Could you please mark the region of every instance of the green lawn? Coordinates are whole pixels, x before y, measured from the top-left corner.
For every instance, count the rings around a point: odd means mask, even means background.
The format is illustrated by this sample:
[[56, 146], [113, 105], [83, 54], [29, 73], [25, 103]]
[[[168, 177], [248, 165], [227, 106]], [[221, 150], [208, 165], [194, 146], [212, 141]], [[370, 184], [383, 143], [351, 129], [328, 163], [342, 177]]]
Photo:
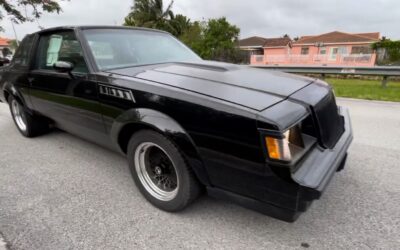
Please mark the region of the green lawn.
[[342, 97], [346, 97], [362, 99], [374, 100], [391, 101], [395, 101], [400, 102], [400, 82], [393, 82], [389, 81], [386, 88], [381, 88], [381, 81], [375, 80], [346, 79], [335, 79], [331, 78], [326, 80], [326, 82], [330, 83], [334, 88], [336, 96]]

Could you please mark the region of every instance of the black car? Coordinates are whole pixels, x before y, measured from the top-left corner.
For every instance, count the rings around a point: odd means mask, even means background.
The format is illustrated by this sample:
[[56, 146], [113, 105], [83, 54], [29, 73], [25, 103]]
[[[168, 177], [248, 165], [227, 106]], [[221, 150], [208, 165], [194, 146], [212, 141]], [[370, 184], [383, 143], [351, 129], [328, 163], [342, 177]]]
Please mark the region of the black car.
[[176, 39], [165, 32], [139, 28], [82, 26], [52, 28], [25, 36], [10, 65], [0, 70], [0, 100], [8, 103], [17, 128], [25, 137], [33, 137], [44, 133], [54, 126], [61, 129], [126, 155], [135, 183], [147, 200], [157, 207], [167, 211], [178, 211], [190, 204], [204, 190], [212, 196], [231, 201], [283, 220], [294, 221], [302, 211], [306, 211], [312, 201], [319, 198], [334, 174], [344, 167], [348, 148], [353, 139], [348, 110], [337, 106], [331, 87], [323, 81], [272, 71], [230, 64], [204, 61]]

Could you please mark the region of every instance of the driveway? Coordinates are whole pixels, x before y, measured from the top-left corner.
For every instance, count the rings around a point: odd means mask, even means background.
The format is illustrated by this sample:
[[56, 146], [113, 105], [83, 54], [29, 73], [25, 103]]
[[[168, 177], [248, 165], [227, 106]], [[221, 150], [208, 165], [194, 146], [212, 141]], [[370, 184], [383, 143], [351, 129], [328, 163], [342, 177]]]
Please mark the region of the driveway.
[[235, 205], [204, 196], [183, 212], [175, 214], [163, 212], [153, 207], [142, 197], [132, 181], [125, 159], [119, 155], [63, 132], [56, 132], [33, 139], [27, 139], [20, 136], [11, 119], [7, 105], [0, 103], [0, 233], [13, 249], [181, 249], [194, 248], [199, 249], [369, 249], [400, 249], [400, 104], [340, 99], [339, 104], [349, 107], [353, 121], [355, 139], [351, 148], [346, 168], [335, 176], [322, 198], [314, 203], [295, 223], [286, 223]]

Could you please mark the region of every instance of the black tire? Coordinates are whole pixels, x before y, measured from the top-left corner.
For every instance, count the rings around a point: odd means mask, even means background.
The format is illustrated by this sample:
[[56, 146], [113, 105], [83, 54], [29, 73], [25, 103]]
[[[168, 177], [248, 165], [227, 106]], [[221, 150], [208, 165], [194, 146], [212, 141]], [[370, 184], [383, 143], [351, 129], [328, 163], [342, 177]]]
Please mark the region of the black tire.
[[[49, 129], [49, 122], [43, 117], [36, 116], [29, 113], [26, 108], [18, 99], [11, 95], [10, 95], [8, 99], [9, 106], [12, 118], [17, 128], [22, 135], [26, 137], [34, 137], [46, 133]], [[16, 106], [18, 106], [18, 114], [16, 114]]]
[[[156, 207], [169, 212], [174, 212], [182, 210], [186, 207], [198, 197], [201, 191], [201, 186], [191, 168], [187, 163], [183, 155], [176, 145], [164, 136], [152, 130], [143, 130], [134, 134], [131, 138], [128, 145], [128, 153], [127, 153], [129, 165], [132, 175], [136, 185], [147, 200]], [[177, 193], [173, 198], [169, 197], [169, 200], [157, 197], [149, 191], [149, 187], [143, 179], [143, 172], [140, 167], [142, 164], [135, 164], [139, 158], [136, 154], [149, 154], [150, 149], [145, 152], [143, 150], [143, 145], [149, 145], [149, 144], [162, 154], [162, 150], [170, 160], [176, 173], [177, 186], [175, 190], [172, 191]], [[151, 165], [150, 156], [148, 156], [148, 161], [144, 160], [147, 169]], [[146, 159], [145, 155], [140, 159]], [[152, 157], [153, 160], [160, 158]], [[157, 173], [153, 172], [154, 176]], [[135, 156], [137, 157], [135, 162]]]

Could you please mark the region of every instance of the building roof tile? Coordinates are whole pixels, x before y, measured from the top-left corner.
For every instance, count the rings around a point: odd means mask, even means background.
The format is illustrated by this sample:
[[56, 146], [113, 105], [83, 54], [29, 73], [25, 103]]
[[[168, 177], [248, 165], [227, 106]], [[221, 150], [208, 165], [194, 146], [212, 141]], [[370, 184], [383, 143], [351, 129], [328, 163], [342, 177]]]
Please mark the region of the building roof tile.
[[9, 42], [12, 40], [10, 39], [0, 37], [0, 46], [9, 46]]
[[240, 40], [239, 39], [238, 45], [239, 43], [239, 47], [276, 47], [287, 46], [291, 41], [290, 37], [272, 38], [266, 38], [255, 36], [251, 37], [250, 37]]
[[243, 39], [239, 40], [238, 43], [240, 47], [262, 47], [265, 42], [266, 38], [255, 36], [251, 37], [250, 37]]
[[331, 32], [315, 36], [304, 36], [294, 43], [295, 44], [303, 44], [326, 43], [339, 43], [360, 42], [374, 42], [379, 40], [379, 32], [367, 33], [363, 33], [353, 34], [336, 31], [332, 32]]
[[287, 37], [277, 38], [272, 38], [266, 39], [265, 43], [264, 43], [263, 47], [278, 47], [287, 46], [291, 41], [290, 37], [289, 37], [285, 36]]

